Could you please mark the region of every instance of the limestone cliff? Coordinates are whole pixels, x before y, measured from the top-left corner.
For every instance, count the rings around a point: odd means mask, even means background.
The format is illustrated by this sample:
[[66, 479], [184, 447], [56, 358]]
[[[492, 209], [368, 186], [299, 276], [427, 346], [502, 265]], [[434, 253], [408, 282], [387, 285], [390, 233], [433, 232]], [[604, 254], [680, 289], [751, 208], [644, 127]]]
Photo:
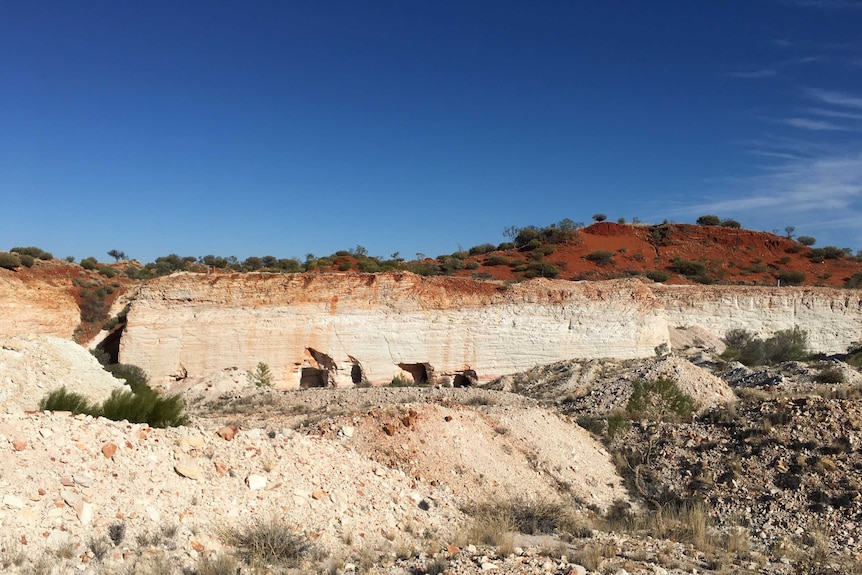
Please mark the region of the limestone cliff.
[[653, 354], [655, 347], [668, 341], [668, 331], [662, 308], [647, 285], [637, 281], [575, 282], [540, 280], [508, 286], [453, 278], [423, 278], [407, 273], [386, 274], [292, 275], [253, 274], [210, 277], [183, 273], [144, 284], [133, 303], [120, 351], [121, 361], [142, 366], [154, 377], [196, 375], [232, 366], [251, 370], [260, 360], [268, 364], [278, 382], [285, 387], [389, 383], [396, 374], [420, 381], [444, 378], [486, 380], [534, 365], [574, 357], [640, 357]]

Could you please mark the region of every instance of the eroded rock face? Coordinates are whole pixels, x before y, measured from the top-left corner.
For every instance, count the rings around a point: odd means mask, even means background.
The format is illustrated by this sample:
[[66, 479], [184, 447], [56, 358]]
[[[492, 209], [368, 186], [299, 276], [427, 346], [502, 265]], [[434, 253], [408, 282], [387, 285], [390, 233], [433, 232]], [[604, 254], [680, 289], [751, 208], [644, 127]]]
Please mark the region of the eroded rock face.
[[772, 288], [741, 286], [672, 286], [656, 285], [653, 290], [657, 300], [664, 308], [664, 313], [669, 327], [699, 326], [722, 337], [729, 329], [743, 328], [767, 338], [778, 331], [797, 327], [808, 332], [809, 347], [815, 352], [834, 353], [845, 352], [850, 344], [862, 338], [862, 291], [827, 288], [797, 287]]
[[[442, 382], [470, 368], [481, 382], [534, 365], [574, 357], [641, 357], [653, 354], [655, 347], [668, 341], [668, 331], [662, 308], [647, 285], [637, 281], [575, 282], [540, 280], [509, 286], [452, 278], [423, 278], [407, 273], [375, 275], [351, 274], [321, 276], [252, 274], [213, 277], [185, 274], [153, 280], [142, 287], [132, 307], [120, 351], [121, 362], [139, 365], [156, 379], [186, 372], [190, 377], [230, 366], [251, 370], [258, 362], [267, 362], [277, 383], [284, 387], [327, 385], [349, 386], [362, 382], [374, 384], [389, 383], [396, 374], [410, 380], [433, 369], [433, 378]], [[425, 364], [425, 370], [410, 369]]]
[[64, 338], [71, 338], [75, 328], [80, 322], [80, 311], [68, 288], [70, 281], [60, 280], [49, 282], [24, 282], [9, 274], [0, 274], [0, 335], [46, 334]]

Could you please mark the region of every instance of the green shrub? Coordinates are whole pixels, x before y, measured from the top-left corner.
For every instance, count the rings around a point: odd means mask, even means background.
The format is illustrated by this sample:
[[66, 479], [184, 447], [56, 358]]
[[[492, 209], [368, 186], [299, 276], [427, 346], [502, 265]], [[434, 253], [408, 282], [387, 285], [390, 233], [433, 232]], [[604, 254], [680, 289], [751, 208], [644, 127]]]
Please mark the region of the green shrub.
[[20, 255], [27, 255], [33, 258], [44, 260], [49, 260], [53, 258], [53, 255], [49, 252], [44, 251], [40, 248], [31, 246], [32, 247], [14, 247], [10, 249], [10, 252], [14, 252]]
[[523, 245], [521, 249], [524, 251], [530, 251], [535, 250], [541, 247], [542, 243], [540, 239], [533, 239]]
[[144, 370], [136, 365], [119, 363], [105, 366], [105, 370], [112, 374], [116, 378], [125, 380], [125, 382], [133, 392], [137, 392], [141, 390], [149, 389], [149, 380], [148, 376]]
[[183, 399], [178, 395], [164, 397], [150, 388], [138, 390], [138, 393], [122, 390], [113, 390], [109, 398], [102, 404], [100, 411], [102, 416], [115, 421], [127, 420], [131, 423], [146, 423], [155, 428], [184, 425], [188, 423], [188, 419], [183, 413], [185, 405]]
[[478, 255], [490, 253], [496, 250], [496, 246], [488, 243], [474, 246], [469, 249], [469, 255]]
[[509, 251], [514, 249], [516, 245], [512, 242], [502, 242], [497, 246], [497, 250], [500, 251]]
[[718, 281], [714, 277], [704, 274], [700, 274], [689, 278], [693, 281], [700, 284], [709, 285], [713, 285]]
[[845, 251], [835, 246], [828, 246], [821, 248], [814, 248], [809, 252], [808, 256], [814, 263], [819, 263], [827, 259], [834, 260], [845, 258], [846, 254]]
[[612, 264], [614, 260], [613, 257], [614, 256], [613, 252], [608, 251], [604, 250], [596, 250], [583, 257], [588, 260], [602, 266]]
[[465, 269], [469, 270], [473, 270], [477, 269], [480, 265], [478, 262], [474, 261], [469, 261], [464, 264]]
[[97, 260], [93, 257], [89, 257], [81, 260], [80, 264], [83, 269], [89, 270], [93, 270], [97, 269], [98, 265]]
[[100, 266], [98, 269], [98, 273], [105, 277], [112, 278], [117, 275], [117, 271], [113, 268], [109, 266]]
[[744, 329], [734, 329], [727, 332], [724, 339], [727, 347], [722, 357], [727, 360], [735, 360], [748, 366], [775, 364], [787, 361], [800, 361], [808, 357], [809, 353], [807, 349], [807, 332], [796, 328], [777, 332], [765, 341]]
[[92, 415], [98, 412], [98, 407], [91, 404], [83, 395], [73, 392], [68, 391], [64, 386], [47, 394], [39, 403], [39, 410], [44, 411], [68, 411], [77, 414], [88, 414]]
[[608, 415], [607, 420], [608, 427], [607, 430], [609, 437], [613, 438], [628, 431], [631, 427], [631, 423], [627, 413], [620, 411], [615, 411]]
[[555, 265], [549, 262], [535, 262], [528, 267], [528, 272], [533, 272], [532, 277], [555, 278], [559, 275], [560, 271]]
[[845, 376], [842, 370], [835, 367], [829, 367], [820, 371], [816, 378], [818, 382], [826, 384], [837, 384], [845, 382]]
[[489, 266], [508, 265], [510, 264], [510, 260], [502, 255], [495, 254], [488, 257], [485, 262], [485, 265]]
[[803, 272], [795, 271], [786, 271], [779, 274], [778, 278], [781, 283], [785, 285], [798, 285], [802, 284], [806, 280], [806, 276]]
[[413, 381], [408, 381], [406, 378], [399, 374], [396, 374], [392, 379], [389, 386], [394, 387], [404, 387], [413, 385]]
[[0, 252], [0, 268], [8, 269], [13, 270], [20, 266], [21, 264], [19, 257], [11, 253]]
[[686, 260], [676, 258], [671, 265], [671, 269], [676, 272], [686, 276], [700, 276], [705, 275], [706, 268], [704, 263], [698, 261]]
[[19, 257], [22, 265], [28, 268], [32, 267], [35, 262], [35, 258], [28, 254], [20, 254]]
[[797, 236], [797, 242], [804, 246], [811, 246], [816, 243], [816, 239], [811, 236]]
[[731, 219], [722, 220], [720, 224], [722, 227], [734, 229], [741, 229], [741, 225], [738, 221]]
[[659, 283], [667, 281], [670, 277], [668, 273], [664, 271], [660, 270], [654, 270], [646, 273], [645, 276], [649, 279], [655, 282], [659, 282]]
[[596, 222], [602, 222], [606, 220], [607, 219], [607, 215], [602, 213], [597, 213], [592, 216], [592, 219]]
[[862, 272], [858, 272], [846, 280], [845, 285], [846, 288], [858, 288], [862, 287]]
[[697, 224], [703, 226], [717, 226], [721, 224], [721, 220], [718, 216], [714, 215], [706, 215], [699, 217], [696, 221]]
[[79, 293], [81, 301], [79, 305], [81, 321], [84, 323], [102, 323], [107, 316], [110, 308], [110, 305], [106, 299], [108, 291], [102, 287], [97, 288], [82, 288]]
[[652, 421], [682, 421], [690, 418], [695, 409], [695, 403], [693, 399], [679, 389], [676, 383], [672, 380], [662, 378], [654, 381], [635, 381], [633, 385], [633, 392], [626, 406], [626, 410], [632, 419], [646, 419]]
[[807, 349], [807, 332], [798, 328], [794, 328], [776, 332], [773, 336], [767, 339], [764, 343], [764, 348], [765, 358], [768, 363], [779, 363], [789, 361], [802, 361], [810, 355]]

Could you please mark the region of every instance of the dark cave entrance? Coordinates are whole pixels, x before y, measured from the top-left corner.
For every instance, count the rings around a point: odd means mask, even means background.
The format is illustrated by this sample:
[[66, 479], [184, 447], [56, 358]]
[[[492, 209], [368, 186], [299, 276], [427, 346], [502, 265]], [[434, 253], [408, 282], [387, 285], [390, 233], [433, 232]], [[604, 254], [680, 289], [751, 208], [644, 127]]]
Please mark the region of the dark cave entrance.
[[409, 373], [412, 377], [415, 385], [424, 385], [430, 383], [433, 379], [434, 367], [427, 363], [399, 363], [397, 367]]
[[478, 375], [473, 369], [468, 369], [456, 373], [453, 379], [453, 387], [459, 388], [460, 387], [471, 387], [478, 384]]
[[329, 383], [329, 372], [324, 369], [312, 368], [302, 368], [301, 372], [300, 387], [302, 389], [327, 387]]

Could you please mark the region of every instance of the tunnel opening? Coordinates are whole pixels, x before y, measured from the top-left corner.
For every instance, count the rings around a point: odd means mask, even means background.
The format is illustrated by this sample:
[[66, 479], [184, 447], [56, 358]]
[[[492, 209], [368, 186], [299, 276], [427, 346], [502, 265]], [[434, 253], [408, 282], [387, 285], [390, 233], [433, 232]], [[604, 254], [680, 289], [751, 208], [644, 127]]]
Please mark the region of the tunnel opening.
[[303, 389], [327, 387], [329, 383], [329, 372], [323, 369], [307, 367], [301, 369], [300, 388]]
[[119, 363], [119, 354], [121, 339], [125, 326], [124, 322], [114, 327], [103, 340], [96, 345], [96, 349], [103, 351], [109, 356], [109, 364], [114, 364]]
[[471, 387], [478, 384], [478, 375], [473, 369], [466, 369], [455, 374], [453, 378], [453, 387], [459, 388], [460, 387]]
[[427, 363], [399, 363], [397, 367], [410, 374], [415, 385], [425, 385], [430, 383], [433, 381], [434, 367]]
[[367, 379], [360, 363], [360, 362], [351, 356], [347, 356], [352, 364], [351, 371], [351, 380], [354, 385], [358, 386], [362, 386], [367, 384]]

